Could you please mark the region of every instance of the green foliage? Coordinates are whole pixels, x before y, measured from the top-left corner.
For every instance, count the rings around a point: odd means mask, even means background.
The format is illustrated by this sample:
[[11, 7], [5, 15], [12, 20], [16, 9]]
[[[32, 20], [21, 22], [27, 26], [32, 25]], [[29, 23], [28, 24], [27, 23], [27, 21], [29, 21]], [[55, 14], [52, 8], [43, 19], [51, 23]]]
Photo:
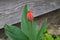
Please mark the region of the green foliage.
[[58, 36], [56, 36], [55, 40], [60, 40], [60, 37]]
[[47, 40], [54, 40], [54, 37], [53, 39], [52, 35], [45, 33], [45, 36]]
[[54, 37], [53, 39], [52, 35], [46, 33], [42, 36], [42, 40], [54, 40]]
[[22, 13], [21, 26], [21, 30], [30, 38], [28, 39], [35, 40], [36, 36], [36, 27], [34, 22], [32, 21], [31, 23], [26, 17], [26, 13], [28, 10], [28, 6], [26, 4]]
[[[5, 24], [4, 30], [5, 28], [5, 33], [10, 39], [11, 40], [54, 40], [54, 37], [53, 39], [52, 35], [45, 33], [47, 30], [47, 19], [44, 20], [42, 25], [40, 29], [39, 28], [39, 32], [36, 25], [33, 20], [31, 21], [30, 21], [26, 18], [26, 14], [28, 10], [28, 6], [27, 3], [24, 7], [23, 11], [22, 12], [21, 25], [21, 29], [20, 29], [15, 26], [13, 26]], [[60, 38], [57, 37], [55, 40], [59, 40]]]
[[39, 38], [41, 37], [46, 30], [47, 25], [46, 27], [47, 23], [47, 19], [45, 19], [37, 35], [37, 39], [40, 40]]
[[5, 32], [8, 37], [12, 40], [24, 40], [28, 39], [26, 35], [18, 28], [17, 27], [5, 24]]

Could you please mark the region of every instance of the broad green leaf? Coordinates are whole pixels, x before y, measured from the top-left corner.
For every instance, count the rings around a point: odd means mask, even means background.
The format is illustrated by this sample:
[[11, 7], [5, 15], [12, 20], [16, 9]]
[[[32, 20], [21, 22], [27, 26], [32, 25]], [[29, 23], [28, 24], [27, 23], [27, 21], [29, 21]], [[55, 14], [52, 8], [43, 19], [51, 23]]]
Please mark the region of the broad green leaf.
[[21, 30], [31, 39], [29, 40], [34, 40], [36, 36], [35, 37], [36, 33], [36, 27], [34, 22], [32, 20], [32, 22], [27, 19], [26, 14], [28, 10], [28, 5], [25, 5], [22, 13], [21, 24]]
[[32, 31], [33, 35], [31, 35], [35, 38], [33, 39], [36, 40], [37, 34], [37, 27], [34, 21], [32, 21], [32, 29], [31, 27]]
[[37, 35], [37, 39], [35, 40], [39, 40], [45, 31], [47, 27], [47, 19], [45, 19]]
[[12, 40], [28, 40], [28, 37], [18, 28], [14, 26], [8, 25], [6, 23], [5, 28], [5, 32], [8, 37]]
[[29, 29], [30, 23], [28, 23], [26, 19], [27, 19], [26, 16], [26, 14], [28, 10], [28, 6], [27, 3], [24, 7], [23, 11], [22, 12], [21, 24], [21, 30], [29, 37], [30, 36]]

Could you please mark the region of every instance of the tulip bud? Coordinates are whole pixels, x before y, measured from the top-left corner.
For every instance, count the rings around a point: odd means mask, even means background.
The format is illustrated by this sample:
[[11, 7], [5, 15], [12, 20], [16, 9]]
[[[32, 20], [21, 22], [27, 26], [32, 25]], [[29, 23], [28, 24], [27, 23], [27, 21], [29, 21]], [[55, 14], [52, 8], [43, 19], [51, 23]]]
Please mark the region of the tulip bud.
[[34, 20], [33, 19], [32, 11], [30, 10], [28, 11], [27, 12], [27, 19], [30, 21]]

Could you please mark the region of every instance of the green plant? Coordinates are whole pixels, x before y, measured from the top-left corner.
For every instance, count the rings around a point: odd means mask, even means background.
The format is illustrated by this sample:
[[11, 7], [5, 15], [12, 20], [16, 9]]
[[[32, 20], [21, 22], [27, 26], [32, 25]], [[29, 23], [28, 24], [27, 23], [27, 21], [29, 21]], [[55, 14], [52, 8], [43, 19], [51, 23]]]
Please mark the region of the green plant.
[[60, 40], [60, 36], [56, 36], [55, 40]]
[[52, 37], [53, 36], [47, 33], [45, 33], [44, 35], [43, 33], [42, 40], [54, 40], [54, 38]]
[[33, 12], [29, 11], [27, 15], [28, 7], [27, 3], [24, 7], [23, 11], [22, 12], [21, 25], [21, 29], [20, 29], [15, 26], [10, 25], [6, 24], [5, 25], [4, 30], [5, 28], [5, 32], [9, 39], [10, 37], [10, 40], [54, 40], [52, 36], [48, 34], [45, 33], [47, 29], [47, 19], [44, 20], [42, 25], [40, 29], [38, 31], [38, 29], [34, 21], [33, 22], [33, 17], [31, 13]]

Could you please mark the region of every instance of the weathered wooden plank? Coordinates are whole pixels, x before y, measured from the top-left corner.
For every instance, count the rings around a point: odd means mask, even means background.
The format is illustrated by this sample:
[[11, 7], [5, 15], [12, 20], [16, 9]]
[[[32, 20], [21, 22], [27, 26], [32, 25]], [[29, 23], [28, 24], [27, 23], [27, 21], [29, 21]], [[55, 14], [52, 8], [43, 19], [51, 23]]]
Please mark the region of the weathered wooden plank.
[[[0, 29], [4, 27], [3, 26], [5, 23], [12, 24], [16, 23], [21, 21], [21, 14], [24, 4], [25, 6], [26, 1], [24, 0], [0, 0]], [[46, 13], [60, 8], [60, 0], [28, 0], [27, 2], [29, 6], [29, 10], [30, 8], [33, 12], [33, 16], [35, 17]]]

